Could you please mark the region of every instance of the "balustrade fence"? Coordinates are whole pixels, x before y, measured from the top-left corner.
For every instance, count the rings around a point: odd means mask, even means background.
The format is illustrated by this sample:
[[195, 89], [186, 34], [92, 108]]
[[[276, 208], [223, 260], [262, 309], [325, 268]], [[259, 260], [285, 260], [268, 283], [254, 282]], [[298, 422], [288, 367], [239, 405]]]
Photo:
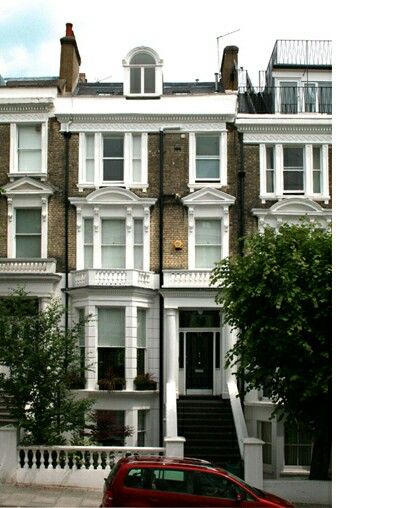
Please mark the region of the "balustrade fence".
[[39, 469], [72, 471], [79, 470], [98, 470], [109, 471], [120, 458], [132, 455], [136, 456], [143, 455], [159, 455], [161, 456], [165, 454], [165, 448], [159, 447], [124, 447], [72, 446], [18, 446], [18, 457], [20, 469]]

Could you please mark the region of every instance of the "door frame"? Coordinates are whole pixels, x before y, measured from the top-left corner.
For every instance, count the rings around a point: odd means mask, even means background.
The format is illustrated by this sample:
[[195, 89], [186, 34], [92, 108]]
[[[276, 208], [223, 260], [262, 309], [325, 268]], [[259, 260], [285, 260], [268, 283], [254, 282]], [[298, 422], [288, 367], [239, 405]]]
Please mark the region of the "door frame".
[[[216, 356], [215, 352], [216, 348], [216, 333], [219, 333], [220, 346], [219, 351], [221, 356], [222, 350], [221, 344], [222, 336], [222, 329], [214, 327], [198, 327], [194, 328], [179, 328], [179, 344], [180, 342], [180, 334], [183, 333], [183, 368], [178, 368], [183, 377], [183, 391], [182, 395], [216, 395]], [[187, 333], [212, 333], [212, 354], [213, 358], [212, 369], [212, 389], [187, 389], [186, 385], [187, 365], [187, 359], [186, 355], [187, 349]], [[218, 363], [221, 365], [221, 357]]]

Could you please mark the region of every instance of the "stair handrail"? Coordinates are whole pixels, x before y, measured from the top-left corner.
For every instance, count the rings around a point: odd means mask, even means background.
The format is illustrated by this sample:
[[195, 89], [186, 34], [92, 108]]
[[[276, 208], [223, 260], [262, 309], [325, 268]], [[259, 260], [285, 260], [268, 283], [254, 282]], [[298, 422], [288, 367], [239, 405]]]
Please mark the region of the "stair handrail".
[[248, 433], [243, 411], [241, 403], [237, 386], [236, 380], [233, 378], [227, 381], [227, 385], [230, 401], [235, 427], [238, 444], [240, 453], [242, 460], [244, 459], [244, 449], [243, 440], [248, 437]]

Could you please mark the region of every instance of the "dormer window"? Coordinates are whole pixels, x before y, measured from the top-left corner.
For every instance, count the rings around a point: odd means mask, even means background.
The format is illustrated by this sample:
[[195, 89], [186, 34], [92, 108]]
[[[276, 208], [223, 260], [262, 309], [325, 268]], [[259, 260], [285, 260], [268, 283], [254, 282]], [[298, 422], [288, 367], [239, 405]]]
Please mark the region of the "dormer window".
[[140, 47], [132, 50], [123, 61], [123, 65], [125, 69], [124, 90], [124, 95], [130, 97], [156, 97], [162, 95], [162, 61], [153, 49], [145, 47]]

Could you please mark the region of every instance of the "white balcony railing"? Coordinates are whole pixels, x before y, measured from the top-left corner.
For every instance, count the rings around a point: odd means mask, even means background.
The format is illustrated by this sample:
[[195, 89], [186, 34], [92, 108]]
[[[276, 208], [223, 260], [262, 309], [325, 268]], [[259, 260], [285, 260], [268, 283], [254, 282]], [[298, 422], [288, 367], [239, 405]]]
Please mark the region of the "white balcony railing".
[[25, 273], [44, 274], [52, 274], [56, 273], [56, 260], [51, 258], [49, 259], [31, 259], [27, 258], [21, 259], [8, 259], [2, 258], [0, 261], [0, 273], [21, 274]]
[[87, 270], [82, 270], [71, 272], [70, 277], [70, 287], [75, 288], [89, 286], [103, 286], [118, 287], [135, 286], [148, 289], [157, 289], [159, 286], [159, 275], [152, 272], [129, 269], [85, 269]]
[[164, 276], [164, 280], [163, 287], [168, 288], [206, 288], [215, 287], [210, 284], [211, 270], [166, 270], [163, 272]]

